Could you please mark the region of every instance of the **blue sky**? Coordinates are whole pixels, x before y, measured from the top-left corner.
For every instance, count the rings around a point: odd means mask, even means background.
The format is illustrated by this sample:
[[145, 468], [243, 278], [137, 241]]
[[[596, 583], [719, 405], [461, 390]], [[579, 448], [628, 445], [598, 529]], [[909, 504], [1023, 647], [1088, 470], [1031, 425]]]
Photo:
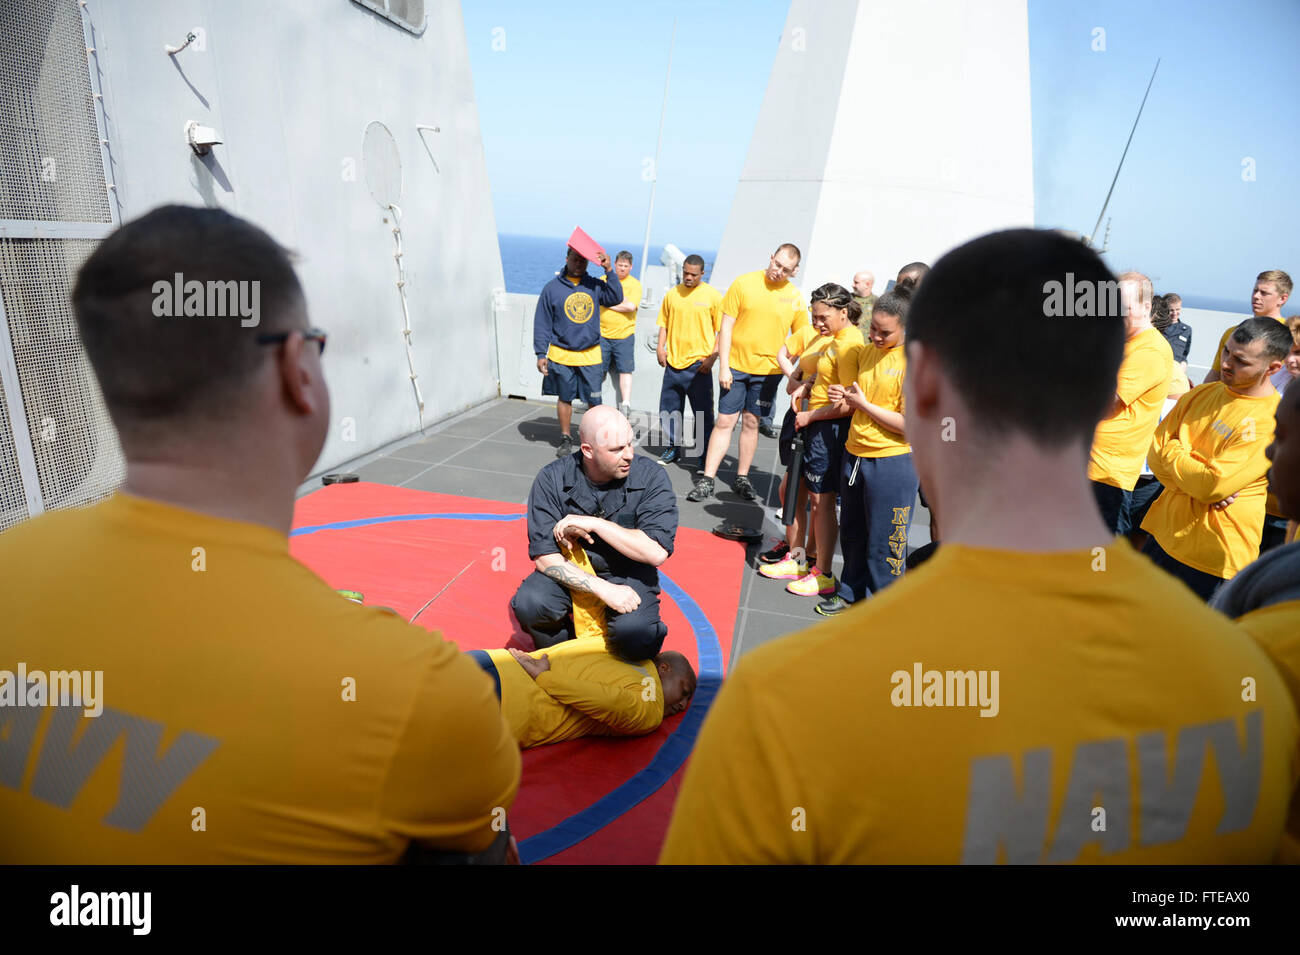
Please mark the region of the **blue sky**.
[[[1300, 128], [1293, 119], [1300, 82], [1300, 1], [1274, 0], [1228, 3], [1180, 0], [1069, 2], [1030, 0], [1029, 13], [1037, 224], [1091, 232], [1157, 56], [1163, 61], [1111, 204], [1110, 262], [1113, 268], [1143, 268], [1162, 290], [1177, 289], [1190, 304], [1242, 307], [1257, 271], [1282, 267], [1300, 279]], [[788, 10], [788, 0], [663, 0], [554, 12], [555, 7], [516, 0], [465, 0], [463, 9], [498, 228], [503, 233], [562, 236], [575, 224], [615, 242], [641, 240], [651, 184], [642, 178], [645, 159], [653, 156], [673, 17], [678, 21], [652, 241], [717, 250]], [[1105, 51], [1092, 50], [1097, 27], [1105, 29]], [[1243, 180], [1243, 159], [1253, 159], [1254, 180]], [[884, 102], [872, 112], [888, 115]]]

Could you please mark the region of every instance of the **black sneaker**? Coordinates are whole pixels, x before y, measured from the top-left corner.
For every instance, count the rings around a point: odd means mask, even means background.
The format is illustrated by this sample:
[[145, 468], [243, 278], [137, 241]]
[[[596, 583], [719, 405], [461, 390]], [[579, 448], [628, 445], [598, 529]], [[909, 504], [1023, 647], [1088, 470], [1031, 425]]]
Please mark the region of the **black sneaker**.
[[784, 560], [789, 553], [790, 549], [788, 543], [784, 541], [779, 541], [775, 547], [759, 554], [758, 559], [762, 564], [774, 564]]
[[850, 608], [852, 605], [837, 594], [833, 594], [828, 597], [817, 604], [813, 609], [819, 614], [825, 616], [834, 616]]
[[556, 457], [561, 458], [573, 453], [574, 449], [572, 438], [569, 434], [565, 434], [561, 442], [556, 451]]
[[678, 448], [673, 447], [666, 450], [660, 455], [660, 464], [667, 465], [675, 463], [680, 458], [680, 452]]
[[761, 434], [767, 437], [776, 439], [780, 437], [782, 430], [773, 424], [767, 423], [761, 423], [759, 430]]
[[753, 502], [760, 502], [762, 499], [746, 476], [742, 475], [737, 477], [732, 487], [733, 491], [739, 496], [748, 501]]
[[688, 493], [687, 500], [693, 502], [699, 502], [713, 496], [714, 492], [714, 479], [706, 476], [701, 476], [696, 479], [694, 487], [692, 491]]

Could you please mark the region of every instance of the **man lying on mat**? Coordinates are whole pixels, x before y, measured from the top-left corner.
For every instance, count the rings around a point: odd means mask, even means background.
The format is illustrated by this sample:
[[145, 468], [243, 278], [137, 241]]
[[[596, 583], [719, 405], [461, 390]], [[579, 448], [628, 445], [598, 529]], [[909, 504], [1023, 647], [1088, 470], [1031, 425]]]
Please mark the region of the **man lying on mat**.
[[634, 663], [615, 658], [597, 642], [580, 638], [546, 652], [523, 653], [515, 649], [472, 650], [468, 653], [495, 681], [503, 716], [522, 749], [587, 736], [643, 735], [655, 731], [664, 719], [686, 709], [696, 688], [696, 674], [686, 657], [675, 651], [664, 651], [649, 659]]
[[[667, 630], [660, 618], [658, 568], [672, 552], [678, 521], [677, 499], [665, 471], [654, 461], [634, 454], [632, 430], [626, 418], [613, 407], [598, 405], [585, 412], [580, 427], [581, 450], [546, 465], [535, 480], [528, 501], [529, 554], [537, 568], [522, 582], [511, 603], [518, 622], [533, 638], [538, 648], [548, 648], [579, 635], [573, 619], [576, 606], [594, 605], [604, 619], [602, 624], [608, 651], [628, 661], [652, 659], [661, 649]], [[579, 555], [579, 559], [566, 559], [565, 552]]]

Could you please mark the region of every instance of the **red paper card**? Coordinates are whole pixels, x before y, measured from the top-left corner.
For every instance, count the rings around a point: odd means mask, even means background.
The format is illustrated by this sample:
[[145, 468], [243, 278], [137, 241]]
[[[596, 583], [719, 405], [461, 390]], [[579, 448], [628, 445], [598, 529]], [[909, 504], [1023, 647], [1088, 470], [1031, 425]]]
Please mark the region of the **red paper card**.
[[568, 246], [581, 254], [590, 262], [599, 263], [599, 256], [606, 251], [579, 227], [575, 228], [568, 242]]

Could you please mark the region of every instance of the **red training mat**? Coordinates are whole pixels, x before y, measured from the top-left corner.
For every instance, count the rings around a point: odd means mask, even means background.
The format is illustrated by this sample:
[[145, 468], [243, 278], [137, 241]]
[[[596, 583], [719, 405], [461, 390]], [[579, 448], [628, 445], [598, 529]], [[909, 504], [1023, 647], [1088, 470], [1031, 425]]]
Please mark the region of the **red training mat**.
[[[508, 604], [520, 582], [531, 571], [523, 506], [367, 483], [329, 485], [297, 500], [290, 552], [334, 588], [361, 591], [366, 605], [387, 605], [426, 629], [436, 630], [463, 650], [501, 647], [512, 641], [530, 650], [532, 641], [516, 625]], [[586, 808], [645, 768], [686, 715], [678, 715], [645, 737], [583, 739], [524, 751], [522, 787], [510, 814], [512, 830], [522, 843]], [[696, 602], [716, 635], [723, 673], [728, 662], [744, 566], [744, 546], [699, 530], [683, 528], [678, 531], [674, 553], [660, 570]], [[653, 864], [662, 844], [684, 766], [662, 787], [584, 840], [541, 861], [574, 864]], [[696, 634], [665, 586], [660, 609], [669, 632], [663, 648], [681, 651], [700, 670], [697, 639], [710, 640], [710, 634]], [[521, 516], [512, 520], [469, 519], [484, 516]], [[446, 517], [403, 520], [393, 518], [434, 514]], [[356, 522], [355, 526], [321, 527]]]

